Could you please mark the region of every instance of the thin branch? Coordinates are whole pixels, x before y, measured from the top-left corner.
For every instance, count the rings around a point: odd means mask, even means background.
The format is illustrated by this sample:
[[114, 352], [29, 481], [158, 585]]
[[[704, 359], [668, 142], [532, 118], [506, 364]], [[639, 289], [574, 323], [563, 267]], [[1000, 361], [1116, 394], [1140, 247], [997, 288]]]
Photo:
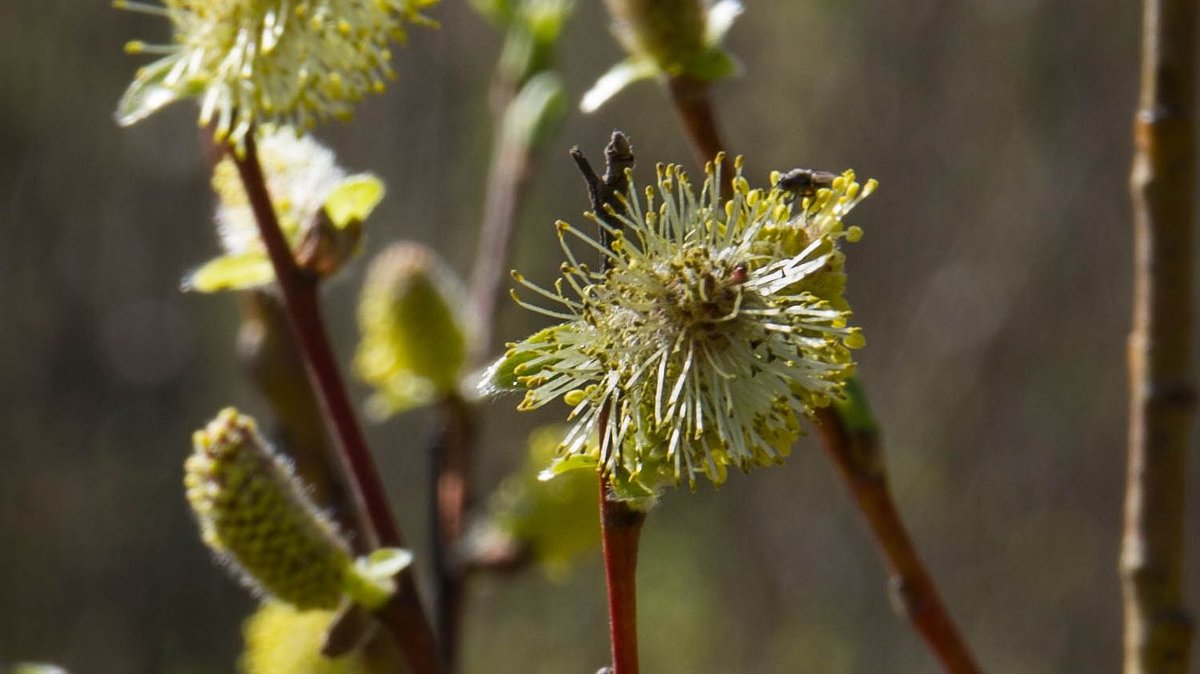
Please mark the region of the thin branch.
[[[318, 278], [299, 269], [281, 229], [269, 195], [252, 134], [247, 134], [244, 154], [231, 153], [258, 224], [260, 236], [271, 260], [287, 314], [313, 387], [317, 391], [323, 413], [338, 446], [358, 507], [367, 515], [380, 545], [401, 548], [405, 542], [391, 514], [383, 486], [348, 396], [321, 318]], [[380, 614], [392, 630], [416, 674], [440, 673], [432, 632], [421, 608], [411, 571], [405, 570], [397, 577], [398, 591], [387, 613]]]
[[[892, 577], [893, 594], [898, 605], [949, 674], [975, 674], [980, 671], [967, 645], [938, 595], [936, 588], [911, 542], [887, 483], [882, 453], [874, 427], [867, 433], [856, 433], [853, 420], [847, 416], [849, 406], [825, 408], [819, 412], [820, 432], [826, 453], [841, 475], [869, 526]], [[668, 82], [671, 98], [700, 164], [709, 161], [725, 148], [709, 94], [708, 83], [684, 77], [675, 77]], [[863, 411], [868, 408], [856, 382], [851, 382]], [[723, 165], [723, 175], [731, 177], [734, 172]]]
[[508, 278], [510, 254], [517, 213], [531, 174], [533, 147], [505, 130], [504, 119], [515, 92], [506, 87], [503, 94], [496, 94], [497, 99], [494, 128], [495, 138], [487, 181], [483, 216], [471, 283], [470, 298], [478, 321], [477, 351], [472, 360], [477, 363], [491, 353], [501, 290]]
[[[522, 83], [500, 66], [493, 75], [492, 94], [494, 141], [487, 181], [479, 241], [473, 267], [469, 296], [475, 319], [475, 333], [469, 361], [473, 366], [482, 364], [492, 353], [501, 290], [507, 278], [518, 211], [531, 177], [534, 148], [528, 135], [508, 132], [505, 118]], [[448, 673], [456, 672], [464, 613], [465, 586], [474, 568], [458, 557], [473, 499], [470, 478], [474, 441], [475, 418], [471, 408], [459, 395], [449, 397], [440, 404], [438, 413], [442, 427], [434, 443], [431, 463], [433, 474], [431, 538], [436, 576], [435, 585], [438, 632]]]
[[465, 531], [466, 516], [472, 504], [469, 479], [470, 460], [474, 443], [475, 420], [470, 405], [455, 393], [439, 403], [437, 412], [442, 426], [433, 445], [431, 461], [434, 474], [433, 509], [437, 520], [434, 527], [435, 543], [433, 547], [434, 566], [438, 570], [436, 584], [438, 635], [447, 672], [456, 672], [464, 603], [465, 585], [469, 571], [456, 554]]
[[607, 478], [602, 477], [599, 483], [602, 543], [610, 624], [610, 638], [613, 674], [639, 674], [636, 603], [636, 572], [639, 541], [646, 514], [633, 508], [627, 503], [610, 498]]
[[731, 194], [729, 184], [734, 175], [730, 154], [723, 141], [715, 110], [711, 102], [709, 83], [685, 76], [676, 76], [668, 79], [667, 86], [678, 120], [683, 127], [693, 151], [694, 157], [698, 165], [703, 166], [714, 159], [719, 152], [725, 152], [724, 160], [720, 168], [723, 179], [722, 194]]
[[826, 407], [819, 411], [819, 429], [826, 454], [835, 467], [871, 530], [889, 573], [893, 604], [898, 613], [909, 620], [946, 671], [955, 674], [976, 674], [980, 670], [944, 605], [904, 526], [891, 493], [879, 444], [877, 431], [869, 420], [869, 414], [851, 415]]
[[1194, 0], [1145, 0], [1140, 100], [1134, 126], [1135, 150], [1131, 180], [1134, 236], [1133, 323], [1128, 346], [1130, 409], [1125, 528], [1121, 558], [1125, 621], [1125, 674], [1183, 674], [1189, 670], [1192, 620], [1183, 602], [1186, 459], [1191, 447], [1197, 393], [1192, 355], [1194, 148], [1197, 8]]
[[[594, 214], [613, 229], [618, 229], [622, 226], [619, 221], [607, 212], [609, 208], [615, 208], [618, 204], [616, 195], [628, 193], [629, 181], [628, 171], [634, 167], [635, 162], [631, 144], [627, 136], [619, 131], [614, 131], [605, 149], [606, 169], [603, 176], [599, 176], [592, 167], [583, 152], [576, 146], [571, 149], [570, 154], [582, 176], [588, 191], [590, 205]], [[600, 236], [603, 244], [608, 247], [611, 243], [607, 231], [601, 229]], [[607, 270], [611, 262], [605, 255], [600, 262], [602, 270]]]

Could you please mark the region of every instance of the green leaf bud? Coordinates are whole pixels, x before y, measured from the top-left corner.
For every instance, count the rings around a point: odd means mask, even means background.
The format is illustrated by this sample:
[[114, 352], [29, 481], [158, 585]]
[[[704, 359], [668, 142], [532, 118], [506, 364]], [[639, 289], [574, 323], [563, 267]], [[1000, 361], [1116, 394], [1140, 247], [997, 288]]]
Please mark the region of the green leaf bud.
[[653, 76], [684, 77], [702, 81], [713, 81], [727, 77], [737, 72], [737, 64], [721, 46], [724, 36], [742, 10], [739, 0], [722, 0], [711, 5], [703, 0], [604, 0], [614, 20], [614, 33], [630, 57], [611, 68], [585, 95], [580, 108], [585, 112], [592, 112], [630, 83]]

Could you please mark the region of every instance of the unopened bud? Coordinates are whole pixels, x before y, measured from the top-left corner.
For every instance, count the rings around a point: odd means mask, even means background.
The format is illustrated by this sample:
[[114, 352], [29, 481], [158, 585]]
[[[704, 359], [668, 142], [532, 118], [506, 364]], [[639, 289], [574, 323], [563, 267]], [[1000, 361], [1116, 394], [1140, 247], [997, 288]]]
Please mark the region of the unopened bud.
[[[302, 609], [335, 609], [345, 596], [372, 609], [384, 603], [391, 591], [390, 574], [385, 578], [372, 567], [372, 558], [394, 551], [377, 551], [367, 559], [352, 560], [347, 544], [329, 518], [312, 504], [288, 462], [265, 445], [253, 420], [231, 408], [223, 410], [205, 429], [194, 433], [194, 451], [185, 464], [186, 495], [200, 526], [204, 542], [254, 590]], [[389, 571], [399, 570], [391, 563]]]
[[363, 287], [358, 314], [362, 338], [355, 358], [355, 368], [361, 378], [376, 388], [377, 394], [371, 401], [372, 411], [382, 416], [428, 402], [456, 389], [467, 354], [468, 330], [463, 316], [464, 294], [457, 279], [428, 248], [415, 243], [399, 243], [385, 250], [373, 260]]

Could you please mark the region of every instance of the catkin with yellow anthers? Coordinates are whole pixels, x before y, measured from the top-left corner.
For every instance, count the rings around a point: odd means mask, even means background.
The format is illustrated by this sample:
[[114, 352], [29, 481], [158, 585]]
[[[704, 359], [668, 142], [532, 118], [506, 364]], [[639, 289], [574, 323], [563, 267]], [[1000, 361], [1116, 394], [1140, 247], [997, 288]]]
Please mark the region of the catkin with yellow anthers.
[[356, 572], [348, 548], [332, 522], [311, 503], [289, 464], [265, 444], [252, 419], [231, 408], [223, 410], [205, 429], [194, 433], [194, 451], [185, 464], [186, 495], [201, 528], [203, 540], [252, 589], [303, 609], [334, 609], [340, 604], [347, 579]]

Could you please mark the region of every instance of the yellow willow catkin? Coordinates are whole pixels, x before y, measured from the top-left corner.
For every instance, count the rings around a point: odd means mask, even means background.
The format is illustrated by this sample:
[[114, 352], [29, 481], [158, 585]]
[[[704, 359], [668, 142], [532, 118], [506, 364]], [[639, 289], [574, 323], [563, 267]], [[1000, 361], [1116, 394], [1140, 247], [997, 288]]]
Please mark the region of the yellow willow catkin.
[[339, 605], [345, 587], [355, 574], [354, 563], [334, 524], [311, 503], [288, 462], [273, 452], [259, 435], [254, 420], [228, 407], [193, 437], [194, 451], [185, 464], [186, 495], [200, 526], [205, 543], [254, 590], [303, 609], [333, 609]]

